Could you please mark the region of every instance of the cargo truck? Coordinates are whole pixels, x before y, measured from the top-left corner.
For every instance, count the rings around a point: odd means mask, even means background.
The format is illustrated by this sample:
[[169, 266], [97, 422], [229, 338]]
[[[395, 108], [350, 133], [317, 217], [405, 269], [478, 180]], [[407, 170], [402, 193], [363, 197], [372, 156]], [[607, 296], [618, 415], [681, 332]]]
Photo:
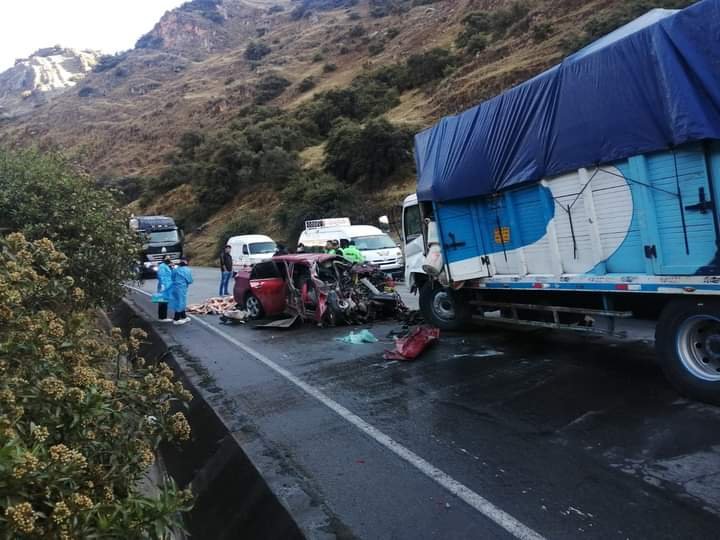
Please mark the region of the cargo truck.
[[618, 335], [623, 320], [636, 319], [654, 324], [657, 355], [667, 377], [681, 392], [701, 400], [720, 404], [720, 207], [720, 58], [720, 0], [705, 0], [681, 11], [654, 10], [571, 56], [557, 66], [495, 98], [455, 116], [448, 117], [416, 136], [417, 192], [403, 202], [403, 234], [407, 283], [420, 292], [420, 306], [427, 319], [442, 329], [456, 330], [474, 318], [488, 322]]
[[141, 277], [156, 275], [158, 266], [167, 255], [174, 263], [178, 263], [183, 254], [183, 234], [171, 217], [154, 215], [156, 216], [133, 216], [130, 220], [130, 228], [140, 235], [142, 242], [142, 248], [138, 257], [137, 270]]

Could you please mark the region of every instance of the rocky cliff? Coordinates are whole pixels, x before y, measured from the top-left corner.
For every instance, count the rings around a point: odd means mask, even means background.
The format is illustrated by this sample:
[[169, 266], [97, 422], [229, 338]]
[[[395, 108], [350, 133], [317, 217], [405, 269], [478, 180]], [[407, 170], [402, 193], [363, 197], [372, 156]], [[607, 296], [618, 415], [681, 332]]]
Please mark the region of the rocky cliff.
[[97, 63], [101, 54], [95, 51], [69, 49], [57, 46], [38, 50], [28, 58], [16, 60], [15, 66], [0, 74], [0, 119], [14, 118], [30, 112], [84, 79]]

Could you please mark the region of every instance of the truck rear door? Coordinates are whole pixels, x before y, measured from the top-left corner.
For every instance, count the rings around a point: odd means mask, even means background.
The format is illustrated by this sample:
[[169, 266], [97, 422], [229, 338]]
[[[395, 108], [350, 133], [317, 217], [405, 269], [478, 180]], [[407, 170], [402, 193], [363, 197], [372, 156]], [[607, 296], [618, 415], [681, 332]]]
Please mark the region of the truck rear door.
[[671, 151], [645, 156], [639, 165], [639, 173], [647, 178], [645, 215], [650, 227], [644, 246], [645, 256], [653, 260], [655, 272], [662, 275], [708, 275], [720, 273], [717, 257], [717, 195], [713, 180], [713, 160], [709, 145], [695, 144]]

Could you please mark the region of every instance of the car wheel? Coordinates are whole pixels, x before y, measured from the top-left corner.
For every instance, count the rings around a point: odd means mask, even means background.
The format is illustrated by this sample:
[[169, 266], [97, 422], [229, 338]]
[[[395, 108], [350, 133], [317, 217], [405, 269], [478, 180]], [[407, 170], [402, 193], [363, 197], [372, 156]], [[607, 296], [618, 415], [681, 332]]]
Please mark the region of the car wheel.
[[674, 387], [683, 394], [695, 399], [715, 404], [720, 404], [720, 302], [712, 300], [698, 300], [684, 299], [671, 301], [662, 312], [656, 328], [656, 351], [664, 373]]
[[261, 318], [263, 314], [263, 310], [262, 305], [258, 298], [252, 294], [248, 294], [245, 300], [244, 310], [247, 312], [250, 319], [257, 319]]

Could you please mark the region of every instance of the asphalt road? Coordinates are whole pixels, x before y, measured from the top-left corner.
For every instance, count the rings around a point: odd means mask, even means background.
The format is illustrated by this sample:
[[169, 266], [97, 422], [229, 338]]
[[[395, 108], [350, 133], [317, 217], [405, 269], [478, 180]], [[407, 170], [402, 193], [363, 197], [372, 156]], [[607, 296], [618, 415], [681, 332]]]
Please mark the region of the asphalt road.
[[[440, 343], [413, 363], [383, 361], [381, 352], [393, 345], [387, 333], [399, 325], [389, 321], [367, 327], [381, 340], [378, 344], [348, 345], [334, 341], [350, 328], [322, 329], [309, 325], [284, 331], [253, 330], [251, 325], [226, 327], [209, 315], [182, 327], [158, 324], [159, 331], [174, 339], [204, 370], [209, 390], [222, 397], [224, 416], [243, 433], [252, 433], [276, 450], [270, 460], [298, 483], [331, 519], [328, 531], [339, 537], [377, 539], [524, 538], [717, 539], [720, 525], [720, 409], [682, 399], [671, 389], [654, 363], [651, 347], [638, 341], [628, 343], [549, 332], [481, 328], [469, 334], [442, 334]], [[219, 271], [196, 268], [191, 303], [216, 294]], [[132, 291], [128, 296], [151, 318], [155, 308], [146, 296]], [[154, 282], [149, 280], [143, 288], [153, 290]]]

